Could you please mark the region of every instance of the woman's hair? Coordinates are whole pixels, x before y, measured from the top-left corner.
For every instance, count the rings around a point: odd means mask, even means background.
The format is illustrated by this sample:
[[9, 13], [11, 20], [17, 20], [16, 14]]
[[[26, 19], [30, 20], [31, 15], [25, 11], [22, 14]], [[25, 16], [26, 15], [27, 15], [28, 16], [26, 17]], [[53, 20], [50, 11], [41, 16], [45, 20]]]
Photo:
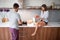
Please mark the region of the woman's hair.
[[[47, 9], [47, 8], [46, 4], [42, 4], [44, 5], [40, 6], [45, 8], [45, 12]], [[42, 11], [42, 8], [41, 9]]]
[[14, 3], [13, 6], [15, 8], [19, 8], [19, 7], [18, 3]]

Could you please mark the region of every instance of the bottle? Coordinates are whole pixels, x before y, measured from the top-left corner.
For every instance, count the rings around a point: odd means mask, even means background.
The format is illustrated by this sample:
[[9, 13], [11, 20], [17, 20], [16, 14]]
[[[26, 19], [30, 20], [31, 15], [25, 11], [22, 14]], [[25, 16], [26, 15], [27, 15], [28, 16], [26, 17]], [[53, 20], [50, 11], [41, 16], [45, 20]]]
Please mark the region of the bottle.
[[35, 26], [35, 18], [33, 16], [33, 23]]

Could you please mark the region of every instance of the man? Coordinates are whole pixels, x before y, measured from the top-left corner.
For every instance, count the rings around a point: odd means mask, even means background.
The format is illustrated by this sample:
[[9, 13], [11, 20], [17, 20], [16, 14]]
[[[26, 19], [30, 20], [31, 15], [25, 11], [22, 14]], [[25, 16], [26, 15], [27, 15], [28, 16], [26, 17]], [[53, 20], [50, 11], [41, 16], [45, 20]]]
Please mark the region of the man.
[[18, 29], [18, 24], [22, 24], [20, 16], [18, 13], [19, 5], [16, 3], [14, 3], [13, 7], [13, 11], [9, 12], [7, 15], [8, 20], [10, 27], [10, 31], [12, 38], [11, 36], [11, 40], [19, 40], [19, 29], [18, 31], [19, 27]]

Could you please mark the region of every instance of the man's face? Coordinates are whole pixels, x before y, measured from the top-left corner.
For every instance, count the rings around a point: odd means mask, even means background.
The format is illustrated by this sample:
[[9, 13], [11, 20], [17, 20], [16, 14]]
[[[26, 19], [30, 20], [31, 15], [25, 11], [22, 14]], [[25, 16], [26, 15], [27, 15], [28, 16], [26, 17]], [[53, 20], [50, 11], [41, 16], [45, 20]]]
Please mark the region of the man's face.
[[14, 8], [16, 13], [17, 11], [18, 13], [18, 9], [20, 8]]

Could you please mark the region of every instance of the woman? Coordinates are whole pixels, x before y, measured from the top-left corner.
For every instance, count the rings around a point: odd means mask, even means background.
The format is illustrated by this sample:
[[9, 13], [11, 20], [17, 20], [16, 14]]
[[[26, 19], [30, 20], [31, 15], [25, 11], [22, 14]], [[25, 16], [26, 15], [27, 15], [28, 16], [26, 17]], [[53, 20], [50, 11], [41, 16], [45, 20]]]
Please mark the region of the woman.
[[40, 18], [40, 22], [38, 22], [36, 23], [36, 27], [34, 33], [31, 35], [34, 36], [35, 35], [38, 27], [40, 27], [44, 26], [48, 24], [48, 19], [49, 13], [47, 9], [47, 7], [44, 3], [41, 7], [41, 13]]

